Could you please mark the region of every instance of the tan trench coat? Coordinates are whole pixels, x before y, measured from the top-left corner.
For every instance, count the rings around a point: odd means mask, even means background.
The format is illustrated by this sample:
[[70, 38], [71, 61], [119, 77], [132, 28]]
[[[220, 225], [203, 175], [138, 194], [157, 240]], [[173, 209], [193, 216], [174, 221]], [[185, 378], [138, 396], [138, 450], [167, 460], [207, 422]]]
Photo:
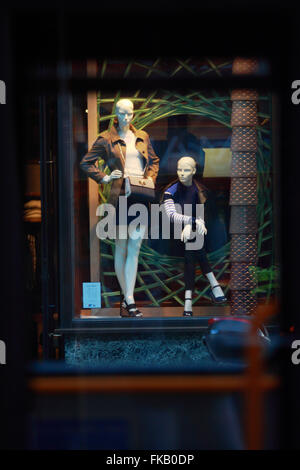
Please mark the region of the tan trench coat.
[[[124, 173], [125, 160], [126, 156], [126, 142], [119, 136], [115, 122], [112, 128], [101, 133], [87, 154], [83, 158], [80, 163], [81, 169], [90, 177], [99, 183], [106, 174], [101, 172], [96, 164], [99, 158], [103, 159], [111, 171], [118, 169]], [[159, 157], [155, 154], [148, 135], [144, 130], [137, 130], [132, 124], [129, 129], [136, 135], [136, 148], [144, 158], [145, 162], [145, 170], [144, 177], [151, 176], [155, 184], [159, 168]], [[111, 188], [109, 200], [107, 202], [116, 207], [118, 199], [123, 181], [123, 177], [113, 180]], [[120, 149], [121, 145], [122, 153]]]

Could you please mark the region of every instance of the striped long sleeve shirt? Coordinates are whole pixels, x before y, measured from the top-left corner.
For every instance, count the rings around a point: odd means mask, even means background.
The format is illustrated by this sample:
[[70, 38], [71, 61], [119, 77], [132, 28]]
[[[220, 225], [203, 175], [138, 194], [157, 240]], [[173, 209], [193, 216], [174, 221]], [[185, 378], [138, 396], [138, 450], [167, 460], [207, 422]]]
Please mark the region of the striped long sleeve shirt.
[[[164, 193], [163, 202], [166, 213], [169, 218], [171, 222], [176, 223], [186, 224], [191, 223], [194, 231], [196, 227], [196, 206], [199, 202], [198, 189], [194, 183], [191, 186], [187, 187], [183, 185], [178, 181], [167, 189]], [[191, 210], [189, 215], [184, 215], [184, 205], [188, 204], [190, 205]], [[176, 210], [175, 204], [179, 204], [181, 208], [181, 213]]]

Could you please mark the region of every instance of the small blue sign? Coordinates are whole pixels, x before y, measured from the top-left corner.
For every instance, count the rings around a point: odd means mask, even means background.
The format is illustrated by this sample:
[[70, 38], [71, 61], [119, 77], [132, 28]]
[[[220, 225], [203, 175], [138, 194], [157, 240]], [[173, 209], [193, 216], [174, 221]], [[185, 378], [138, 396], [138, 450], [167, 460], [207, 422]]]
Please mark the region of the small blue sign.
[[99, 282], [86, 282], [84, 283], [83, 284], [83, 309], [100, 308], [101, 308], [101, 283]]

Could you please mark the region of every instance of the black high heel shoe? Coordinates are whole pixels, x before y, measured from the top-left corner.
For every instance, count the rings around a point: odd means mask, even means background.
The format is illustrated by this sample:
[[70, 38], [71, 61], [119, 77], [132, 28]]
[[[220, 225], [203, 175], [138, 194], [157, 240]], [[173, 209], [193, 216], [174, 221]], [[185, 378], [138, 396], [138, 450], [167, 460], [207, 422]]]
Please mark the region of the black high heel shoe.
[[135, 303], [128, 305], [127, 304], [125, 299], [125, 297], [121, 303], [120, 310], [120, 316], [123, 317], [137, 317], [139, 318], [143, 316], [142, 312], [139, 310], [137, 308]]
[[127, 316], [126, 313], [127, 313], [126, 306], [127, 305], [125, 299], [125, 297], [123, 296], [121, 296], [120, 305], [120, 315], [121, 317], [126, 316]]

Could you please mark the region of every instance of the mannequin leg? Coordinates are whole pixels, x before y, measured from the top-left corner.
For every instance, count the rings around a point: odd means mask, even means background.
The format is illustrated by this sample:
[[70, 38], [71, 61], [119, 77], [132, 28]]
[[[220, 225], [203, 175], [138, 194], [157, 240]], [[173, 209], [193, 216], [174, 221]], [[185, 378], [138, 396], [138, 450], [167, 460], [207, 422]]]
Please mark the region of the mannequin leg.
[[135, 303], [134, 298], [134, 289], [136, 281], [136, 277], [138, 264], [138, 260], [140, 249], [145, 231], [145, 226], [141, 226], [139, 231], [135, 231], [133, 235], [137, 234], [138, 238], [133, 237], [129, 237], [127, 241], [127, 254], [125, 263], [124, 274], [124, 293], [125, 299], [128, 305]]
[[193, 250], [185, 250], [184, 274], [185, 288], [185, 298], [184, 311], [188, 312], [192, 312], [192, 294], [194, 289], [195, 277], [195, 255]]
[[115, 246], [114, 265], [116, 274], [120, 285], [121, 291], [121, 295], [124, 294], [125, 290], [125, 273], [124, 271], [127, 252], [127, 240], [117, 238], [115, 241]]
[[205, 249], [202, 249], [197, 252], [197, 256], [202, 272], [207, 278], [210, 284], [211, 288], [214, 288], [212, 292], [213, 292], [213, 296], [216, 298], [221, 297], [225, 297], [222, 288], [218, 286], [218, 282], [213, 273], [208, 261]]

